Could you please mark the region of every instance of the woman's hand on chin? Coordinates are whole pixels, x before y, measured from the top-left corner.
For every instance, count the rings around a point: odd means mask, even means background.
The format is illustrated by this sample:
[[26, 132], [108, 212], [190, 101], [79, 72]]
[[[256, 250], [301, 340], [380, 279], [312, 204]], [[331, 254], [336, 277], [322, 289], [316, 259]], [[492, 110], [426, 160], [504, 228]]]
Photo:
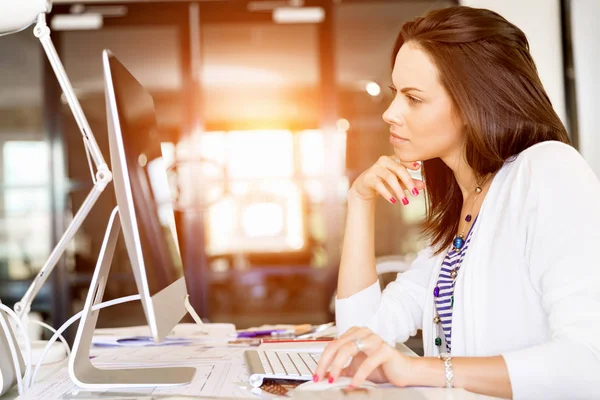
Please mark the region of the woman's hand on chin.
[[421, 166], [418, 162], [407, 163], [399, 161], [393, 156], [381, 156], [376, 163], [359, 175], [359, 177], [352, 184], [350, 192], [361, 200], [370, 201], [374, 200], [377, 196], [381, 196], [386, 200], [393, 204], [400, 200], [403, 205], [409, 204], [408, 198], [405, 194], [405, 190], [416, 197], [426, 186], [424, 182], [420, 180], [412, 178], [407, 170], [417, 171]]

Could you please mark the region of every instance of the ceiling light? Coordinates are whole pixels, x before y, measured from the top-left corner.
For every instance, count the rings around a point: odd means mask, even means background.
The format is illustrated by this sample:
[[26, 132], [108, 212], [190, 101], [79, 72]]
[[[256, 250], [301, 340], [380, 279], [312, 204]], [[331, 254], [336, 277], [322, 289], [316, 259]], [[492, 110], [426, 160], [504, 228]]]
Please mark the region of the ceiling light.
[[273, 20], [277, 23], [319, 23], [323, 21], [325, 17], [325, 13], [323, 7], [280, 7], [273, 10]]
[[349, 122], [347, 119], [342, 118], [338, 120], [336, 124], [338, 129], [338, 130], [346, 132], [348, 131], [350, 127], [350, 123]]
[[381, 92], [381, 89], [379, 85], [375, 82], [371, 82], [373, 81], [369, 82], [365, 85], [365, 89], [369, 95], [373, 96], [374, 97], [378, 96]]
[[87, 30], [93, 30], [100, 29], [103, 25], [103, 17], [99, 14], [81, 14], [77, 15], [59, 14], [53, 17], [51, 21], [51, 26], [53, 30], [58, 31]]

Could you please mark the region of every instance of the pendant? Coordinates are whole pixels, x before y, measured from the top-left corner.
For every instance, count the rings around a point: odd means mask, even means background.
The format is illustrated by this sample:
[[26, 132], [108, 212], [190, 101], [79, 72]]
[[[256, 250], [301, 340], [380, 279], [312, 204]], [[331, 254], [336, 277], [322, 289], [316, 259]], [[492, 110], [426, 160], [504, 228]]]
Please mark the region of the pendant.
[[433, 293], [435, 297], [439, 297], [439, 293], [440, 291], [439, 287], [436, 286], [434, 289], [434, 292]]
[[472, 215], [470, 214], [468, 214], [465, 219], [466, 222], [470, 222], [472, 218]]
[[452, 296], [451, 299], [451, 306], [450, 304], [451, 308], [453, 308], [454, 300], [454, 296]]
[[456, 249], [460, 250], [463, 246], [465, 242], [462, 234], [460, 234], [454, 239], [453, 244]]
[[442, 344], [440, 336], [439, 338], [438, 336], [435, 340], [435, 345], [439, 347]]
[[433, 321], [435, 324], [439, 324], [441, 321], [440, 317], [439, 316], [439, 315], [435, 317]]
[[450, 275], [452, 279], [456, 279], [457, 274], [457, 270], [455, 269], [451, 271]]

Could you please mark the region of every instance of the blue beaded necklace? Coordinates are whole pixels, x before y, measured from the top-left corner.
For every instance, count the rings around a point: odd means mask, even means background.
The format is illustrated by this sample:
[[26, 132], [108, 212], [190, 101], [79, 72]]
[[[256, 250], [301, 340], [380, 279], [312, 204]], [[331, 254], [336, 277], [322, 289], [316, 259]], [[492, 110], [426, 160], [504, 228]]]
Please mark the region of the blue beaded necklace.
[[[464, 219], [466, 223], [465, 228], [461, 233], [456, 236], [453, 242], [454, 251], [461, 252], [465, 244], [465, 238], [464, 233], [466, 229], [469, 225], [473, 218], [472, 214], [477, 198], [482, 191], [482, 187], [478, 186], [475, 189], [475, 195], [472, 202], [471, 208], [469, 212]], [[442, 344], [441, 335], [439, 329], [441, 324], [441, 320], [436, 310], [436, 317], [434, 318], [434, 322], [436, 325], [438, 330], [438, 334], [435, 340], [435, 345], [439, 348]], [[458, 269], [460, 268], [460, 264], [459, 264], [451, 271], [450, 276], [454, 283], [458, 273]], [[433, 291], [434, 297], [439, 297], [440, 293], [440, 289], [437, 284]], [[454, 302], [454, 295], [452, 295], [450, 307], [453, 308]], [[434, 309], [435, 307], [435, 299], [434, 301]]]
[[476, 195], [474, 197], [472, 203], [470, 212], [466, 215], [465, 220], [468, 223], [465, 225], [465, 229], [454, 238], [453, 243], [454, 249], [460, 251], [463, 247], [465, 243], [465, 239], [464, 234], [466, 228], [472, 220], [472, 214], [474, 206], [476, 202], [477, 198], [482, 191], [482, 189], [479, 185], [475, 190]]
[[[459, 254], [455, 264], [449, 274], [451, 279], [451, 286], [452, 292], [449, 306], [451, 310], [445, 310], [444, 314], [452, 311], [454, 304], [454, 288], [456, 279], [459, 271], [462, 265], [462, 258], [467, 247], [466, 246], [458, 252], [456, 249], [449, 249], [446, 257], [451, 256], [449, 255], [455, 256]], [[441, 347], [442, 345], [442, 337], [446, 337], [442, 327], [442, 323], [437, 304], [435, 299], [434, 300], [434, 312], [436, 316], [434, 317], [433, 321], [437, 328], [437, 336], [434, 342], [436, 346]], [[439, 279], [434, 289], [434, 298], [439, 297], [440, 295], [440, 279], [448, 279], [442, 276], [440, 271]], [[466, 242], [468, 241], [478, 217], [474, 216], [469, 232], [467, 233]], [[450, 348], [448, 343], [446, 342], [447, 353], [450, 353]], [[442, 268], [444, 265], [444, 260], [442, 263]], [[447, 283], [443, 284], [447, 286]]]

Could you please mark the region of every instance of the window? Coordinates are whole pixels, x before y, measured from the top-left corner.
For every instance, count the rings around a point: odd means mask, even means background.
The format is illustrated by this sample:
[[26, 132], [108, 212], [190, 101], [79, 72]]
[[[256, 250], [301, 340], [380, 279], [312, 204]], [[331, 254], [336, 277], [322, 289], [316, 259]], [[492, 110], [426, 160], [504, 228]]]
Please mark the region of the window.
[[2, 146], [2, 170], [4, 183], [1, 233], [4, 238], [0, 245], [0, 258], [8, 260], [8, 273], [11, 278], [24, 278], [35, 273], [45, 262], [50, 252], [51, 243], [49, 236], [51, 229], [50, 194], [48, 189], [49, 179], [49, 155], [47, 143], [42, 141], [5, 141]]
[[[254, 130], [248, 131], [208, 132], [197, 136], [194, 147], [182, 142], [179, 149], [217, 167], [204, 169], [199, 184], [203, 181], [203, 200], [209, 205], [207, 209], [207, 252], [211, 255], [245, 252], [292, 252], [304, 249], [307, 243], [309, 205], [323, 203], [323, 184], [321, 180], [325, 174], [326, 163], [323, 136], [319, 130], [309, 130], [294, 132], [287, 130]], [[339, 131], [336, 137], [337, 152], [345, 152], [345, 131]], [[346, 179], [340, 186], [345, 192], [349, 186]], [[184, 160], [187, 155], [179, 154]], [[180, 193], [180, 200], [186, 196]]]

